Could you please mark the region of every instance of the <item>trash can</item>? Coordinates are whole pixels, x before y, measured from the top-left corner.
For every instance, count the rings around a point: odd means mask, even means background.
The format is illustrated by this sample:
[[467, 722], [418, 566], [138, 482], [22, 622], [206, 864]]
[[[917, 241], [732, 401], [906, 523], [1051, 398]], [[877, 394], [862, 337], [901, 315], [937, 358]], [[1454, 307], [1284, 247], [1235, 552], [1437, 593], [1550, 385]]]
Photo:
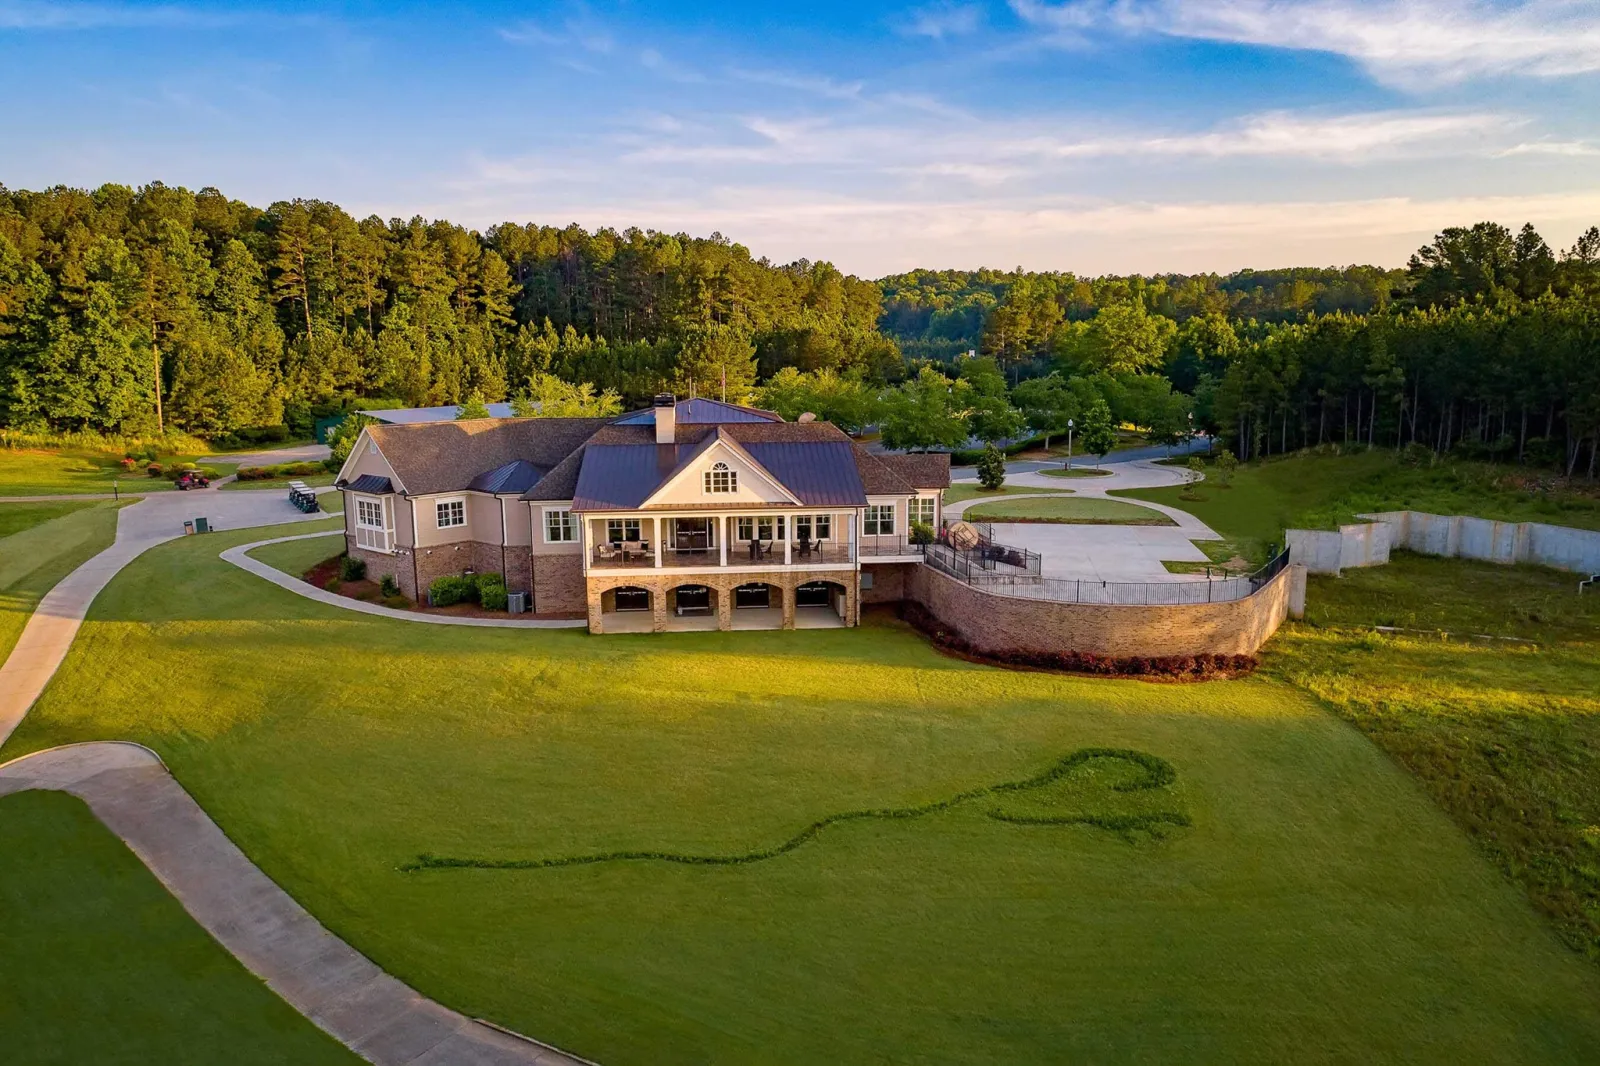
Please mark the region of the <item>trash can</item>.
[[197, 517], [194, 521], [194, 531], [197, 533], [206, 533], [211, 532], [207, 517]]
[[184, 535], [192, 535], [195, 531], [194, 522], [191, 520], [185, 520], [183, 524], [184, 528]]

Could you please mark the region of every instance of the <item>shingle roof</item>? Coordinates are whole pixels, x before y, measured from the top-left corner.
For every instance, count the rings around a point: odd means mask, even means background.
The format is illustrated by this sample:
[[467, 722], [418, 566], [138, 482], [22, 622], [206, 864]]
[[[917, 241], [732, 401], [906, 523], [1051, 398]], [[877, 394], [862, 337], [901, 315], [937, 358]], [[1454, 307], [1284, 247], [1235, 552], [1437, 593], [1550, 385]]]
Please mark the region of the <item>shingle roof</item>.
[[876, 457], [914, 488], [926, 490], [948, 488], [951, 482], [950, 474], [951, 462], [949, 453], [919, 453], [896, 455], [880, 455]]
[[863, 444], [855, 443], [853, 449], [855, 463], [866, 492], [871, 495], [911, 495], [915, 493], [915, 487], [890, 466], [883, 462], [883, 457], [871, 453]]
[[477, 420], [399, 425], [373, 425], [367, 429], [408, 494], [417, 495], [465, 489], [477, 476], [495, 471], [518, 460], [548, 470], [557, 466], [608, 421], [600, 418], [553, 418], [545, 419]]

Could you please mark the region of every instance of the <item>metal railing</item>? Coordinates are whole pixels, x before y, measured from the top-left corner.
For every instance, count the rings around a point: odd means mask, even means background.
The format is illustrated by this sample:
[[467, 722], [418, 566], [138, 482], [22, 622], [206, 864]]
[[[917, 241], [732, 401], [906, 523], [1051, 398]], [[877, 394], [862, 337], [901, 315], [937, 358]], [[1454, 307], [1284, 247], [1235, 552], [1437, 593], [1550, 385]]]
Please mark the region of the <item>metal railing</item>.
[[1290, 552], [1286, 549], [1254, 573], [1230, 578], [1135, 582], [1049, 577], [1041, 576], [1038, 554], [984, 540], [975, 548], [961, 551], [943, 542], [928, 546], [924, 555], [925, 562], [939, 571], [990, 594], [1067, 603], [1140, 606], [1167, 605], [1192, 605], [1243, 600], [1261, 589], [1288, 565]]

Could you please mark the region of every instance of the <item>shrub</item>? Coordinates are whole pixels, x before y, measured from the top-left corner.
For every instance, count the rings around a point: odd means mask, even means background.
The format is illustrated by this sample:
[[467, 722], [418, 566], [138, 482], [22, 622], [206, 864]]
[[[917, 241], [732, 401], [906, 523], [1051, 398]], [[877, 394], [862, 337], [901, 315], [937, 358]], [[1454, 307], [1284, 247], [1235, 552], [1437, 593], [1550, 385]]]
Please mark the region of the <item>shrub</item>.
[[324, 589], [330, 592], [338, 592], [341, 587], [341, 579], [337, 576], [331, 576], [324, 583]]
[[400, 589], [394, 574], [384, 574], [380, 580], [380, 594], [387, 599], [400, 596]]
[[346, 555], [341, 558], [340, 569], [340, 576], [343, 580], [356, 581], [365, 579], [367, 566], [365, 561], [358, 557]]
[[149, 477], [154, 478], [159, 478], [163, 476], [164, 469], [161, 463], [155, 462], [151, 462], [146, 466], [146, 471]]
[[324, 467], [321, 461], [303, 461], [280, 464], [271, 468], [275, 476], [282, 477], [301, 477], [324, 473]]
[[482, 574], [477, 580], [478, 598], [481, 605], [485, 610], [503, 610], [507, 607], [508, 595], [503, 576], [497, 573]]
[[248, 466], [237, 469], [237, 479], [242, 481], [270, 480], [274, 475], [269, 468], [257, 466]]
[[935, 533], [932, 526], [924, 522], [914, 521], [911, 525], [910, 535], [912, 543], [919, 545], [928, 545], [933, 543], [935, 539]]
[[343, 465], [342, 461], [331, 458], [323, 461], [321, 465], [325, 473], [337, 473]]
[[977, 464], [977, 473], [980, 484], [987, 490], [997, 490], [1003, 486], [1006, 474], [1005, 465], [1005, 455], [991, 443], [984, 450]]
[[476, 580], [472, 577], [448, 575], [436, 579], [429, 585], [429, 603], [436, 607], [444, 607], [463, 602], [469, 602], [477, 599], [478, 588]]
[[121, 459], [121, 465], [124, 471], [131, 472], [137, 464], [137, 460], [131, 456]]

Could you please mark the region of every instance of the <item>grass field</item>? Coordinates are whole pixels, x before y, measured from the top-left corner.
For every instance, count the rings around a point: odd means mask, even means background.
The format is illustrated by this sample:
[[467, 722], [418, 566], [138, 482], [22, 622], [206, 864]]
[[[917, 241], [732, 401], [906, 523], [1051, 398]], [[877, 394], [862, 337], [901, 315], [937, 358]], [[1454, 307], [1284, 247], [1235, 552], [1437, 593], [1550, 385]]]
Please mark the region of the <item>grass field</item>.
[[971, 499], [997, 497], [1008, 495], [1043, 493], [1070, 493], [1071, 489], [1033, 488], [1017, 486], [1004, 486], [997, 490], [985, 489], [981, 484], [953, 484], [944, 492], [944, 503], [949, 504], [963, 502]]
[[58, 503], [0, 503], [0, 540], [45, 522], [71, 514], [76, 511], [96, 506], [95, 501], [66, 501]]
[[11, 1065], [72, 1064], [195, 1066], [270, 1064], [357, 1064], [360, 1060], [295, 1012], [210, 938], [127, 848], [77, 798], [58, 793], [26, 792], [0, 798], [0, 942], [0, 1033], [4, 1033], [4, 1060]]
[[[1554, 922], [1567, 942], [1600, 963], [1600, 686], [1600, 595], [1578, 596], [1572, 574], [1532, 567], [1511, 567], [1398, 553], [1387, 567], [1346, 571], [1342, 578], [1312, 577], [1306, 623], [1288, 627], [1268, 648], [1267, 669], [1327, 701], [1404, 766]], [[1377, 625], [1423, 632], [1373, 633]]]
[[37, 604], [59, 580], [114, 542], [118, 507], [114, 502], [84, 502], [43, 506], [46, 514], [50, 508], [71, 508], [39, 522], [41, 510], [33, 505], [0, 504], [0, 527], [29, 523], [26, 528], [0, 539], [0, 663], [10, 653]]
[[266, 490], [285, 491], [291, 481], [300, 481], [311, 487], [332, 485], [337, 477], [335, 473], [316, 475], [288, 476], [277, 478], [247, 481], [233, 481], [221, 486], [221, 491], [240, 490]]
[[1069, 497], [1065, 498], [1004, 500], [971, 507], [964, 514], [971, 520], [995, 522], [1029, 522], [1075, 524], [1161, 525], [1168, 526], [1176, 524], [1170, 517], [1152, 509], [1101, 497]]
[[1357, 520], [1357, 514], [1399, 508], [1446, 514], [1468, 514], [1504, 521], [1533, 521], [1600, 530], [1600, 495], [1585, 497], [1543, 486], [1528, 472], [1468, 463], [1408, 466], [1387, 450], [1343, 455], [1299, 453], [1237, 468], [1231, 487], [1221, 487], [1212, 468], [1200, 485], [1112, 491], [1115, 496], [1169, 504], [1191, 512], [1228, 540], [1223, 556], [1238, 554], [1255, 563], [1266, 562], [1270, 545], [1281, 545], [1284, 528], [1330, 529]]
[[[124, 494], [140, 494], [173, 490], [173, 483], [163, 478], [151, 478], [144, 471], [142, 462], [134, 472], [124, 471], [115, 456], [66, 452], [0, 448], [0, 496], [64, 495], [112, 492], [114, 479]], [[207, 461], [203, 465], [220, 476], [234, 473], [234, 464]], [[195, 455], [163, 458], [163, 464], [200, 461]]]
[[1036, 472], [1050, 477], [1067, 479], [1090, 478], [1111, 476], [1113, 472], [1108, 470], [1076, 466], [1070, 469], [1064, 468], [1048, 468]]
[[[426, 994], [606, 1063], [1028, 1062], [1586, 1062], [1600, 1039], [1600, 972], [1572, 953], [1395, 762], [1293, 686], [1267, 678], [1184, 686], [1003, 671], [939, 656], [915, 633], [888, 621], [853, 630], [593, 638], [580, 631], [457, 630], [353, 615], [271, 586], [216, 559], [219, 549], [280, 531], [252, 530], [160, 545], [122, 572], [98, 599], [60, 675], [0, 757], [68, 741], [114, 737], [148, 742], [236, 843], [335, 932]], [[816, 820], [867, 808], [914, 808], [1042, 774], [1077, 751], [1124, 749], [1171, 764], [1172, 782], [1124, 793], [1126, 763], [1095, 757], [1053, 787], [978, 797], [918, 816], [837, 822], [794, 851], [733, 867], [622, 860], [543, 870], [404, 869], [424, 853], [494, 864], [641, 850], [703, 857], [773, 849]], [[1154, 810], [1185, 817], [1160, 840], [1103, 827]], [[291, 571], [328, 550], [315, 540], [263, 549], [261, 556]], [[1094, 824], [1018, 824], [994, 812], [1018, 819], [1098, 818]]]

